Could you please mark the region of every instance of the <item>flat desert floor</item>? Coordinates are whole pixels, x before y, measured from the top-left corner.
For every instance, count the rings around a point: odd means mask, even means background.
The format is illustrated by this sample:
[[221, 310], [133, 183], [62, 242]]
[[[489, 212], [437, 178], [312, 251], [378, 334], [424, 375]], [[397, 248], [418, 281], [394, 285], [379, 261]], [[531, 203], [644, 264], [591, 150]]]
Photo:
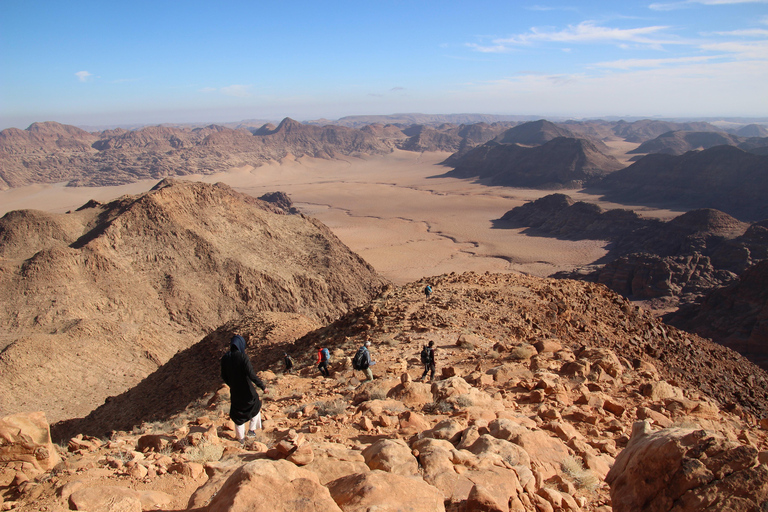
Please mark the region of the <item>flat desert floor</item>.
[[[348, 246], [366, 260], [382, 275], [396, 284], [402, 284], [430, 276], [453, 272], [518, 272], [542, 276], [595, 262], [606, 253], [605, 243], [598, 241], [572, 241], [528, 235], [521, 229], [495, 229], [492, 222], [513, 208], [553, 192], [549, 191], [484, 186], [472, 181], [438, 177], [450, 169], [438, 164], [450, 154], [396, 151], [385, 156], [336, 160], [290, 158], [258, 167], [246, 167], [206, 176], [191, 176], [183, 178], [212, 183], [223, 182], [242, 192], [255, 196], [274, 191], [285, 191], [301, 211], [322, 221]], [[126, 194], [136, 194], [149, 190], [157, 181], [145, 181], [120, 187], [74, 188], [62, 184], [32, 186], [0, 191], [0, 215], [12, 210], [31, 208], [55, 212], [74, 210], [91, 199], [104, 202]], [[599, 201], [597, 197], [574, 190], [565, 190], [572, 198], [598, 204], [607, 209], [627, 206]], [[667, 219], [679, 215], [680, 211], [633, 208], [642, 215]]]

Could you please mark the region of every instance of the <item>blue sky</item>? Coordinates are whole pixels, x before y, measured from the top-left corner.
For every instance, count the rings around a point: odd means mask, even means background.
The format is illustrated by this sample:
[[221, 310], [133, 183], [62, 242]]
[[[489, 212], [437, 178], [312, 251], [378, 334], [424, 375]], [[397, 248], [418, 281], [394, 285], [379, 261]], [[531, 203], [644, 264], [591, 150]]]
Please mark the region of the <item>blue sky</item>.
[[145, 1], [117, 2], [0, 0], [0, 128], [25, 128], [34, 121], [55, 121], [78, 125], [107, 125], [172, 122], [226, 122], [247, 119], [335, 119], [346, 115], [406, 113], [479, 113], [582, 117], [621, 116], [702, 117], [733, 116], [768, 117], [768, 0], [705, 0], [569, 2], [480, 0], [469, 2], [401, 0], [311, 1]]

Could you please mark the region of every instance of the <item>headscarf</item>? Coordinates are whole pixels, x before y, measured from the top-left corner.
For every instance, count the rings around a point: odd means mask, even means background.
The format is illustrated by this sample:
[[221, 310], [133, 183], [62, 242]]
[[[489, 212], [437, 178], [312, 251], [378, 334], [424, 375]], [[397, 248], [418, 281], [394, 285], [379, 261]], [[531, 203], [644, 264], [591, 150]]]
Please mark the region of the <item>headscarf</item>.
[[244, 354], [246, 353], [245, 350], [246, 343], [244, 339], [241, 335], [234, 335], [230, 342], [230, 351], [238, 351]]

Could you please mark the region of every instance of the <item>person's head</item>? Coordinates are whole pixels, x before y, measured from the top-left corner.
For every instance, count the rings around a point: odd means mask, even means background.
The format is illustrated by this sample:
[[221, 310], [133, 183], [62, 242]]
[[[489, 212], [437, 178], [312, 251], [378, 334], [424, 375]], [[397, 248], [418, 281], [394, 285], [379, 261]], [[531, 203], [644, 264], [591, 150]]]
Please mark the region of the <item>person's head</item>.
[[371, 344], [371, 342], [370, 341], [366, 341], [364, 345], [365, 347], [369, 347]]
[[434, 345], [434, 341], [429, 341], [428, 345], [431, 349]]
[[238, 351], [245, 354], [246, 342], [243, 336], [239, 335], [235, 335], [231, 338], [230, 345], [230, 350], [234, 352], [234, 351]]

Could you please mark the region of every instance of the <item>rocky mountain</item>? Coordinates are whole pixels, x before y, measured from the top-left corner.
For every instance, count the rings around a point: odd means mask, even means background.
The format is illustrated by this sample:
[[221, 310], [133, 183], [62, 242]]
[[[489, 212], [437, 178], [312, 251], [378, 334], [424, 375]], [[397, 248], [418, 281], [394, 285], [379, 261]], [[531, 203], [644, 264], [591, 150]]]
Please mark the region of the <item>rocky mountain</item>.
[[[120, 506], [126, 510], [262, 511], [273, 510], [344, 511], [384, 510], [439, 511], [563, 511], [626, 512], [646, 509], [687, 512], [706, 509], [742, 512], [761, 509], [768, 498], [768, 375], [730, 350], [666, 325], [601, 285], [514, 275], [468, 273], [432, 277], [433, 295], [426, 301], [422, 292], [426, 280], [384, 290], [378, 297], [322, 328], [294, 337], [304, 328], [297, 316], [279, 315], [236, 318], [166, 364], [138, 388], [116, 397], [78, 425], [89, 429], [67, 438], [72, 423], [54, 425], [54, 446], [42, 413], [0, 418], [4, 439], [3, 498], [7, 507], [21, 511], [62, 508], [96, 510]], [[249, 355], [267, 386], [263, 410], [264, 428], [239, 445], [227, 415], [230, 394], [217, 375], [219, 359], [235, 331], [249, 337]], [[351, 356], [364, 341], [372, 341], [374, 382], [361, 383], [350, 365]], [[436, 345], [437, 374], [431, 382], [420, 382], [419, 350], [430, 340]], [[317, 343], [332, 350], [331, 377], [319, 377], [313, 361]], [[278, 357], [282, 349], [295, 355], [296, 372], [285, 373]], [[130, 424], [130, 430], [103, 431]]]
[[763, 138], [768, 137], [768, 128], [766, 125], [758, 124], [750, 124], [740, 128], [736, 131], [736, 135], [744, 137], [756, 137]]
[[[501, 143], [496, 139], [480, 146], [455, 159], [446, 160], [445, 164], [455, 168], [444, 175], [459, 178], [474, 178], [489, 185], [552, 189], [581, 187], [624, 167], [618, 160], [601, 152], [593, 143], [584, 139], [563, 137], [557, 137], [539, 146], [529, 147], [513, 143]], [[509, 131], [499, 137], [504, 139]]]
[[716, 132], [723, 132], [716, 126], [706, 122], [686, 122], [682, 123], [666, 121], [652, 120], [646, 119], [632, 122], [620, 121], [616, 123], [612, 130], [615, 135], [629, 142], [634, 142], [641, 143], [655, 138], [665, 133], [672, 131]]
[[109, 397], [137, 384], [155, 369], [217, 327], [247, 313], [271, 311], [299, 314], [318, 324], [329, 321], [375, 295], [384, 282], [371, 267], [340, 242], [325, 225], [301, 215], [291, 215], [283, 196], [270, 197], [272, 204], [236, 192], [227, 186], [164, 180], [149, 192], [136, 196], [125, 196], [105, 204], [91, 202], [68, 214], [53, 214], [35, 210], [11, 211], [0, 219], [0, 324], [3, 334], [0, 340], [0, 410], [10, 412], [44, 408], [52, 420], [86, 414]]
[[0, 132], [0, 188], [24, 186], [31, 183], [46, 183], [68, 181], [70, 186], [107, 186], [134, 182], [140, 179], [160, 179], [165, 177], [192, 174], [208, 174], [244, 165], [257, 166], [269, 160], [279, 160], [288, 155], [327, 158], [346, 155], [389, 153], [393, 146], [363, 131], [339, 126], [311, 127], [286, 118], [275, 128], [265, 127], [251, 131], [245, 128], [234, 129], [213, 125], [201, 128], [183, 128], [162, 126], [148, 127], [133, 131], [113, 130], [94, 135], [75, 128], [55, 123], [36, 123], [26, 130], [9, 129]]
[[729, 145], [736, 146], [743, 142], [743, 138], [722, 132], [701, 132], [679, 131], [670, 131], [643, 143], [637, 148], [628, 152], [631, 154], [661, 153], [673, 155], [681, 155], [689, 151], [705, 149], [721, 145]]
[[743, 272], [738, 280], [726, 286], [714, 289], [698, 304], [681, 308], [673, 313], [665, 316], [665, 321], [680, 328], [715, 340], [724, 345], [737, 351], [763, 368], [768, 368], [768, 260], [764, 260]]
[[744, 221], [755, 221], [768, 218], [768, 202], [764, 201], [768, 193], [768, 156], [753, 154], [732, 146], [717, 146], [703, 151], [689, 152], [679, 156], [659, 154], [647, 155], [628, 167], [606, 176], [597, 186], [607, 191], [604, 197], [611, 201], [629, 204], [673, 204], [689, 208], [711, 208], [720, 210]]
[[[532, 234], [574, 239], [609, 240], [609, 253], [591, 266], [557, 275], [598, 282], [635, 301], [644, 301], [658, 310], [681, 309], [668, 318], [680, 318], [673, 325], [699, 333], [734, 349], [758, 364], [765, 365], [768, 354], [768, 336], [759, 328], [754, 328], [767, 304], [765, 296], [741, 315], [728, 310], [729, 322], [704, 313], [709, 302], [724, 304], [723, 300], [707, 296], [719, 297], [720, 290], [729, 290], [768, 261], [768, 221], [751, 224], [741, 222], [720, 211], [704, 209], [685, 213], [667, 222], [641, 218], [634, 212], [618, 209], [605, 211], [596, 205], [574, 201], [564, 194], [553, 194], [511, 210], [496, 222], [497, 227], [527, 227]], [[731, 338], [751, 340], [748, 347], [745, 343], [730, 342]], [[698, 320], [685, 323], [686, 316], [695, 316]]]

